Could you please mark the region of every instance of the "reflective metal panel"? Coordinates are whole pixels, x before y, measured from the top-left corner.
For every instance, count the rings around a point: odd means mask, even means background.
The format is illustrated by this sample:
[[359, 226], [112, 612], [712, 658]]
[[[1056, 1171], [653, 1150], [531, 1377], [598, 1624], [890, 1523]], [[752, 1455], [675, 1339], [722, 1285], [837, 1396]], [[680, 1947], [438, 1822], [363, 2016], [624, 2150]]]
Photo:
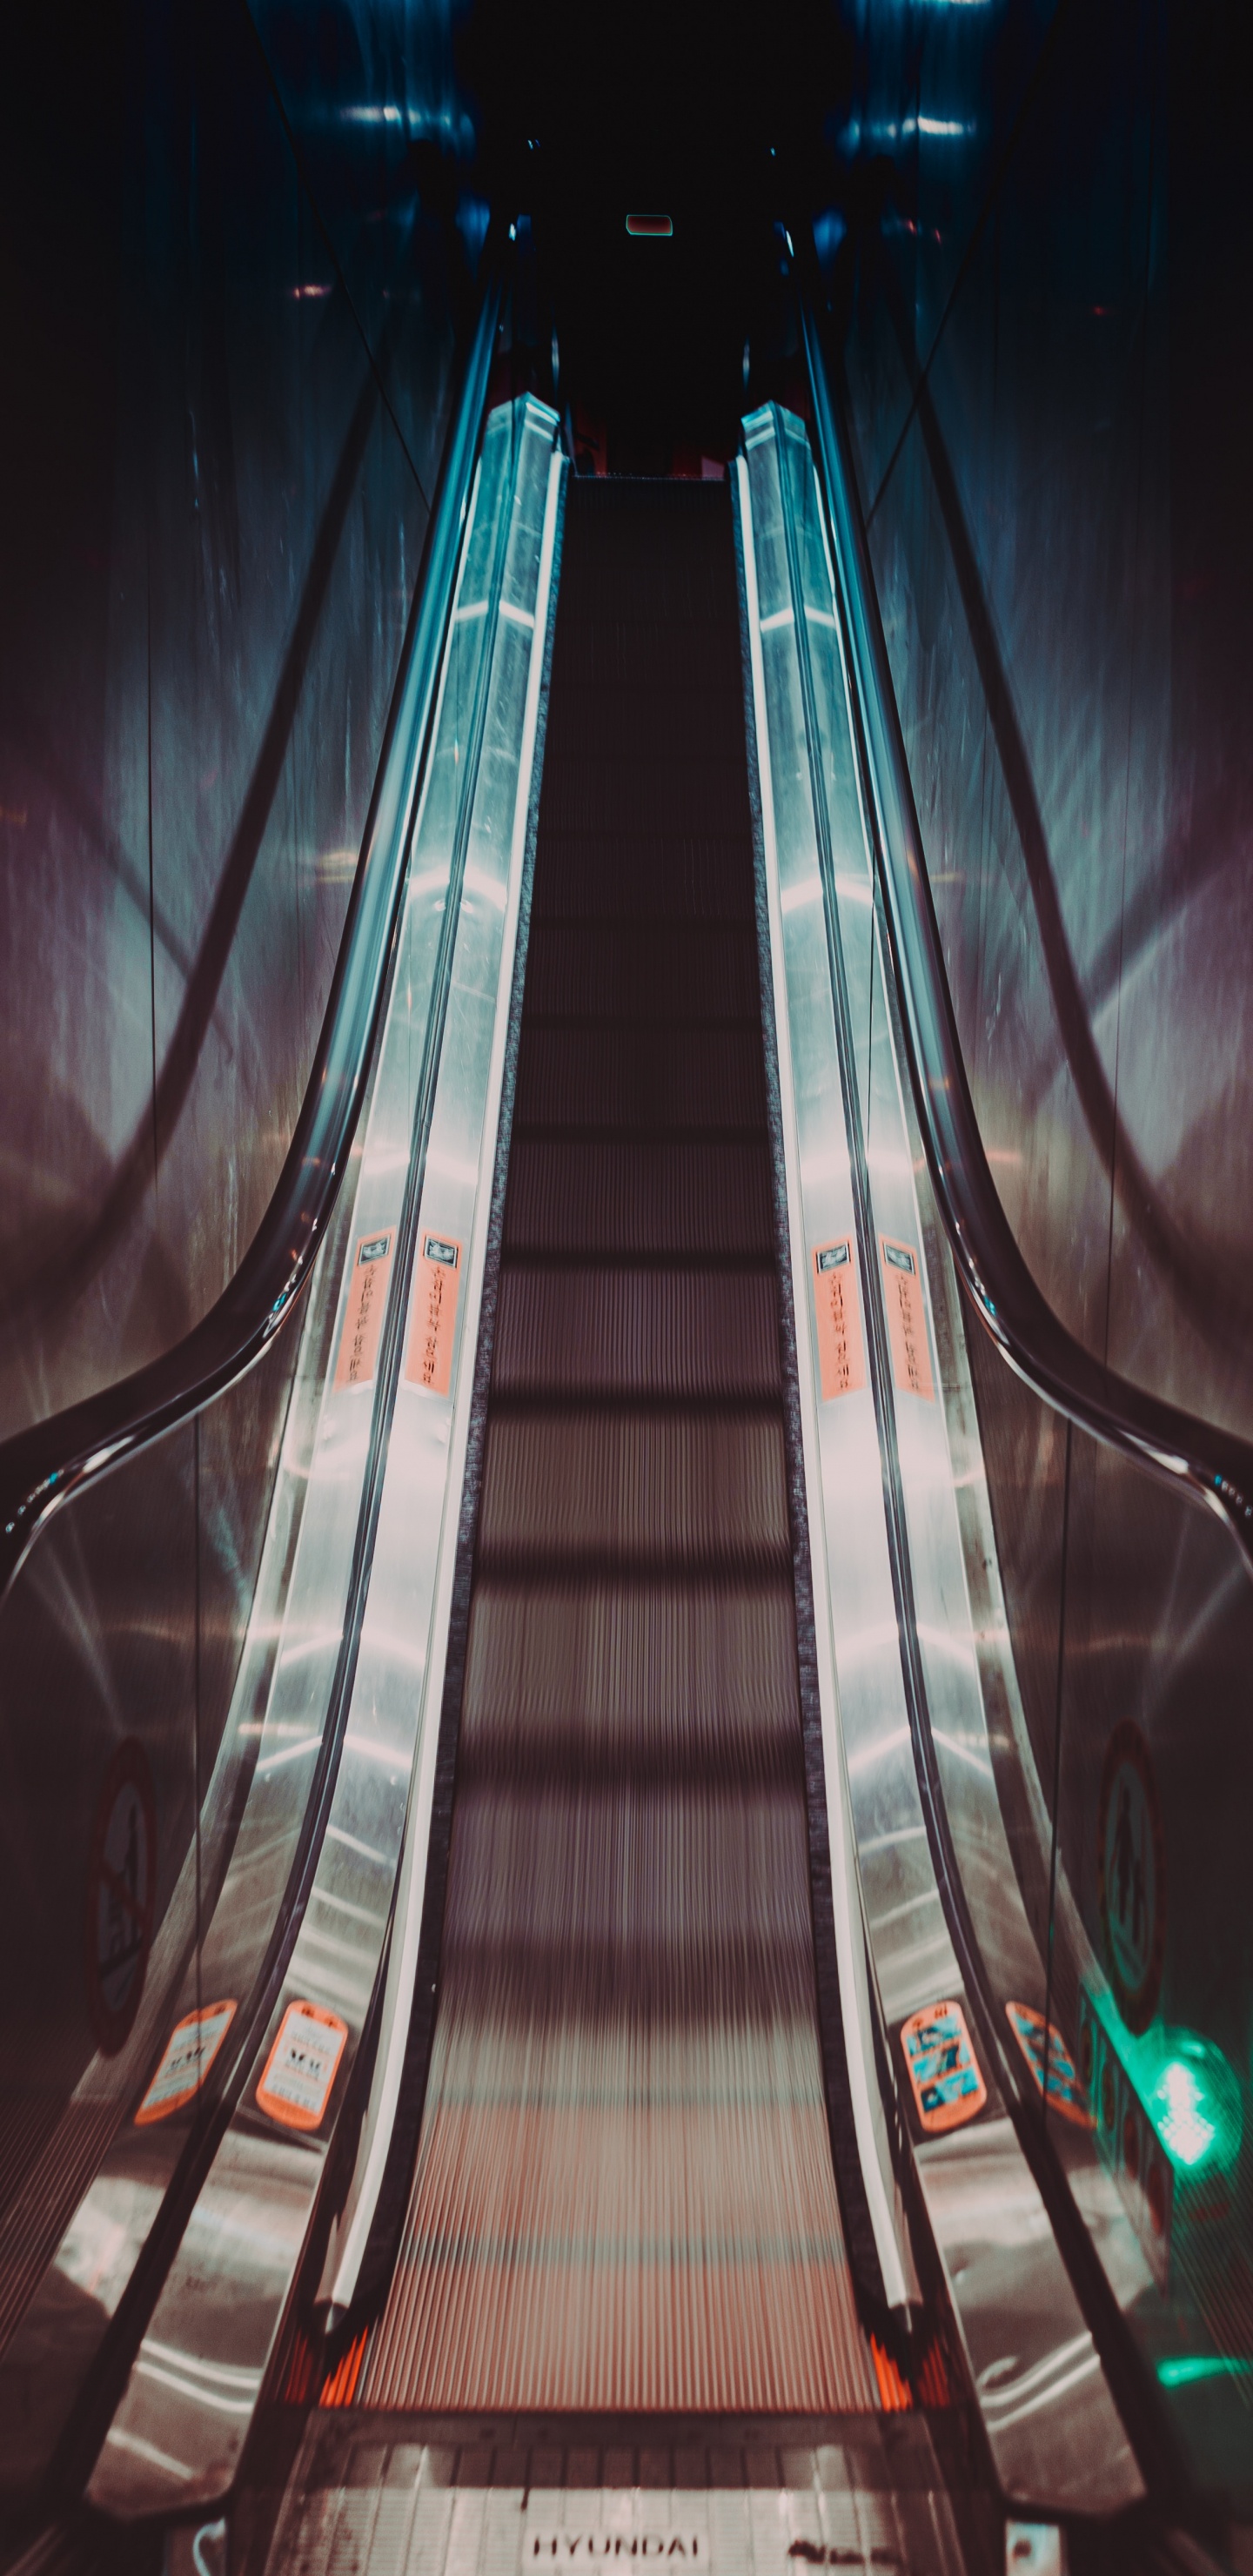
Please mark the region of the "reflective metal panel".
[[382, 126], [338, 132], [338, 174], [293, 151], [253, 25], [216, 13], [65, 30], [39, 18], [17, 33], [6, 88], [15, 109], [4, 156], [4, 340], [13, 368], [0, 505], [0, 1061], [5, 1111], [0, 1193], [0, 1431], [13, 1431], [132, 1371], [185, 1334], [232, 1276], [256, 1230], [292, 1133], [333, 972], [443, 447], [465, 261], [456, 225], [422, 206], [394, 92], [422, 74], [381, 43], [361, 71]]
[[1247, 1259], [1250, 765], [1245, 714], [1251, 646], [1246, 481], [1249, 399], [1241, 325], [1248, 287], [1240, 204], [1244, 88], [1234, 20], [1164, 22], [1121, 0], [1088, 29], [1059, 11], [1013, 133], [1006, 122], [1041, 11], [917, 9], [908, 67], [894, 18], [865, 23], [863, 78], [899, 166], [894, 204], [856, 247], [861, 293], [846, 353], [879, 588], [967, 1067], [1014, 1231], [1050, 1302], [1099, 1355], [1136, 1380], [1242, 1432], [1251, 1420]]

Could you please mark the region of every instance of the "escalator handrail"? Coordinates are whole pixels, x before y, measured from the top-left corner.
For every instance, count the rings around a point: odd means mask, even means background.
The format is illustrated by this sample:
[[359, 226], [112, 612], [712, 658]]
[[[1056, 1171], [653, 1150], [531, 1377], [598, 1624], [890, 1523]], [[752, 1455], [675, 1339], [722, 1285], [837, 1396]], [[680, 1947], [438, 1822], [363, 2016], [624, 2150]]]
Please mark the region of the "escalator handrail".
[[461, 372], [332, 983], [309, 1079], [283, 1167], [255, 1237], [228, 1285], [199, 1323], [171, 1349], [126, 1378], [0, 1443], [0, 1599], [7, 1592], [42, 1525], [72, 1496], [210, 1402], [262, 1356], [300, 1298], [325, 1235], [356, 1130], [386, 986], [464, 524], [477, 458], [504, 283], [502, 258], [491, 242], [485, 252], [487, 280]]
[[1051, 1308], [1027, 1267], [996, 1189], [972, 1102], [933, 900], [842, 400], [837, 399], [815, 309], [802, 294], [801, 315], [818, 457], [834, 541], [833, 558], [850, 658], [853, 699], [874, 810], [874, 857], [896, 977], [912, 1091], [936, 1202], [962, 1286], [1005, 1361], [1044, 1401], [1100, 1440], [1196, 1495], [1225, 1518], [1253, 1575], [1253, 1445], [1153, 1395], [1106, 1367], [1071, 1334]]

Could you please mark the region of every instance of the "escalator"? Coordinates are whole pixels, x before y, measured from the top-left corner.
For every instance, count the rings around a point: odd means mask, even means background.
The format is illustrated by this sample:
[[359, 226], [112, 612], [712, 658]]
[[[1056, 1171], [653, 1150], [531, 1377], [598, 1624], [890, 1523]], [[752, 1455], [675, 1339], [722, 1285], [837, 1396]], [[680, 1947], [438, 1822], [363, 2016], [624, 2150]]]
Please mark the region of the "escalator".
[[584, 482], [568, 494], [465, 1671], [439, 2000], [425, 2115], [398, 2266], [358, 2394], [367, 2405], [455, 2412], [854, 2412], [875, 2402], [873, 2377], [852, 2294], [827, 2130], [816, 2023], [792, 1544], [731, 519], [726, 484]]
[[[93, 2016], [10, 2122], [0, 2456], [16, 2546], [54, 2529], [87, 2566], [129, 2546], [171, 2569], [392, 2569], [661, 2554], [761, 2572], [800, 2563], [979, 2573], [1015, 2545], [1022, 2565], [1096, 2564], [1110, 2526], [1129, 2553], [1199, 2509], [1197, 2451], [1169, 2407], [1216, 2330], [1240, 2341], [1239, 2172], [1196, 2191], [1126, 2029], [1018, 1684], [1028, 1647], [998, 1433], [1001, 1359], [967, 1334], [958, 1284], [1042, 1405], [1182, 1516], [1213, 1478], [1198, 1427], [1089, 1374], [1014, 1270], [948, 1028], [850, 474], [810, 313], [808, 411], [759, 406], [724, 476], [574, 474], [556, 411], [530, 394], [486, 408], [492, 303], [467, 370], [425, 596], [400, 683], [357, 920], [323, 1053], [352, 1107], [294, 1155], [268, 1276], [185, 1375], [9, 1464], [7, 1620], [32, 1708], [50, 1635], [91, 1640], [116, 1752], [95, 1798], [86, 1915]], [[192, 1761], [157, 1815], [127, 1710], [147, 1688], [132, 1643], [160, 1589], [151, 1536], [243, 1424], [266, 1456], [267, 1527], [215, 1727], [202, 1731], [198, 1643]], [[62, 2033], [83, 1904], [78, 1886], [38, 1897], [52, 1924], [32, 2026]], [[1243, 1564], [1213, 1511], [1211, 1603], [1244, 1620]], [[1220, 1503], [1237, 1523], [1244, 1461], [1232, 1447]], [[73, 1758], [100, 1772], [86, 1701]], [[56, 1824], [46, 1759], [36, 1823]]]
[[[855, 2147], [830, 1916], [809, 1850], [827, 1834], [809, 1570], [775, 1073], [765, 1042], [732, 495], [726, 482], [593, 480], [568, 482], [511, 1113], [503, 1112], [498, 1281], [488, 1281], [443, 1710], [456, 1751], [446, 1884], [433, 1861], [381, 2209], [384, 2295], [327, 2377], [266, 2564], [322, 2567], [367, 2546], [380, 2569], [446, 2555], [458, 2520], [481, 2513], [507, 2555], [588, 2549], [742, 2553], [753, 2483], [787, 2491], [787, 2526], [758, 2534], [760, 2564], [793, 2547], [930, 2571], [978, 2563], [980, 2533], [953, 2479], [953, 2425], [917, 2414], [879, 2336], [891, 2331]], [[816, 1945], [824, 1952], [828, 2028], [820, 2031]], [[950, 2396], [934, 2351], [932, 2395]]]

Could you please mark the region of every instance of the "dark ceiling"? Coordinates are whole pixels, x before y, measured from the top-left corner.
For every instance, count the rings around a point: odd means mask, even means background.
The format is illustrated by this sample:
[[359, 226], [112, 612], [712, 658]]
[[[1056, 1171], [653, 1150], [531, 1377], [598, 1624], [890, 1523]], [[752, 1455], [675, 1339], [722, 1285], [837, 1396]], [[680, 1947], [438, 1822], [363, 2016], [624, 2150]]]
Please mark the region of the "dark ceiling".
[[[605, 423], [614, 463], [657, 471], [668, 448], [728, 452], [744, 407], [746, 343], [756, 369], [787, 340], [776, 223], [822, 196], [831, 132], [843, 109], [849, 74], [847, 42], [830, 0], [788, 0], [759, 17], [650, 0], [628, 13], [514, 0], [479, 0], [462, 28], [461, 73], [476, 108], [484, 184], [493, 201], [530, 213], [536, 237], [541, 309], [551, 314], [560, 348], [562, 390]], [[670, 237], [632, 237], [625, 224], [631, 211], [667, 214], [674, 226]]]

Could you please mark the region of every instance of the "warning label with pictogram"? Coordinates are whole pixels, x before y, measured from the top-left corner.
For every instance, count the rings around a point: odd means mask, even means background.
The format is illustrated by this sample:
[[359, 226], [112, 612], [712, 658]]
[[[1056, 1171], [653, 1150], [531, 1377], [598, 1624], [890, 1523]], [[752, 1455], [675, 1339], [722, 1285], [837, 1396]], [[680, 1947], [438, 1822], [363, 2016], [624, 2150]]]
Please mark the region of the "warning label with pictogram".
[[920, 2125], [929, 2134], [940, 2134], [974, 2118], [987, 2102], [987, 2089], [976, 2059], [961, 2003], [948, 1998], [910, 2016], [902, 2026], [900, 2035]]
[[1046, 2021], [1045, 2016], [1034, 2007], [1011, 2001], [1005, 2007], [1007, 2018], [1029, 2066], [1038, 2092], [1044, 2094], [1047, 2061], [1048, 2106], [1077, 2127], [1090, 2129], [1092, 2125], [1086, 2094], [1072, 2057], [1055, 2025]]
[[394, 1227], [359, 1239], [355, 1250], [335, 1377], [335, 1388], [365, 1386], [373, 1382], [392, 1260], [395, 1231]]
[[201, 2088], [238, 2008], [233, 2000], [223, 2000], [191, 2013], [174, 2027], [151, 2082], [135, 2116], [137, 2125], [148, 2125], [172, 2114], [192, 2099]]
[[1151, 1759], [1144, 1737], [1132, 1720], [1116, 1725], [1105, 1753], [1098, 1808], [1097, 1839], [1099, 1915], [1111, 1982], [1123, 2018], [1131, 2032], [1141, 2034], [1152, 2020], [1161, 1983], [1166, 1937], [1166, 1883], [1164, 1826]]
[[151, 1774], [142, 1746], [133, 1738], [118, 1747], [106, 1771], [98, 1799], [89, 1852], [85, 1912], [85, 1972], [91, 2018], [103, 2054], [112, 2055], [121, 2049], [134, 2023], [142, 1993], [153, 1927], [156, 1867], [156, 1816]]
[[405, 1380], [441, 1396], [449, 1393], [460, 1272], [461, 1243], [431, 1233], [423, 1236], [416, 1270]]
[[934, 1384], [927, 1334], [925, 1306], [916, 1247], [880, 1236], [886, 1309], [895, 1383], [900, 1390], [934, 1402]]
[[848, 1237], [814, 1250], [814, 1280], [821, 1393], [825, 1401], [865, 1387], [864, 1353], [858, 1307], [856, 1271], [852, 1240]]
[[324, 2007], [305, 2000], [288, 2005], [255, 2096], [259, 2106], [270, 2118], [284, 2126], [305, 2131], [316, 2130], [323, 2118], [348, 2034], [345, 2022]]

